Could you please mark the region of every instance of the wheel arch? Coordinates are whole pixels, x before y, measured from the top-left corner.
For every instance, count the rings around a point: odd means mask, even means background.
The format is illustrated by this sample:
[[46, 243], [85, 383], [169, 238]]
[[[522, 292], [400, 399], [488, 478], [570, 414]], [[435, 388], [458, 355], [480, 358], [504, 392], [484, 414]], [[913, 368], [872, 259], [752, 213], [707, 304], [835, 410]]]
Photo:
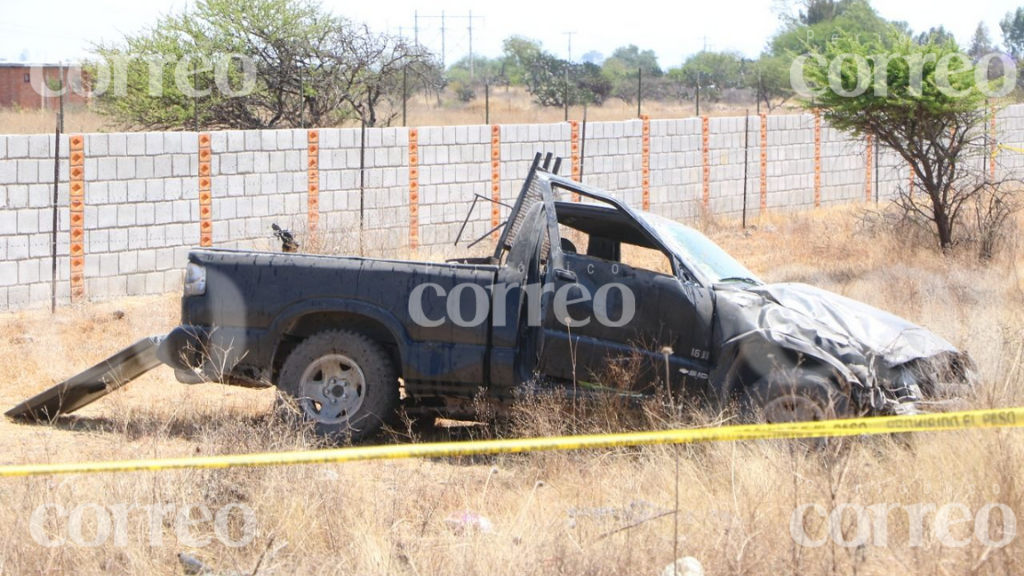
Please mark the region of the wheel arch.
[[847, 388], [860, 381], [841, 361], [812, 347], [808, 344], [784, 335], [775, 335], [774, 339], [760, 331], [754, 331], [731, 340], [722, 347], [717, 368], [711, 375], [711, 382], [720, 402], [727, 403], [742, 396], [747, 389], [755, 384], [774, 369], [798, 367], [823, 374], [840, 387]]
[[379, 307], [359, 302], [332, 300], [318, 300], [305, 302], [292, 307], [279, 315], [271, 327], [273, 346], [271, 365], [274, 383], [288, 355], [300, 342], [317, 333], [334, 329], [345, 329], [361, 333], [382, 345], [388, 351], [400, 377], [404, 374], [403, 358], [406, 358], [409, 339], [403, 326], [391, 313]]

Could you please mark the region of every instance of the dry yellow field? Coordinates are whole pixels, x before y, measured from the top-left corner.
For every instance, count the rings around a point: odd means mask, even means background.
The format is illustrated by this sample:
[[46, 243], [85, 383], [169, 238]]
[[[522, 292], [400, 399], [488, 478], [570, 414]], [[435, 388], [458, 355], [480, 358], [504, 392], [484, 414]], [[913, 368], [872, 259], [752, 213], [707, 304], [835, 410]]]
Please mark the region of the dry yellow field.
[[[484, 124], [487, 117], [482, 90], [476, 99], [468, 103], [459, 102], [447, 94], [439, 105], [437, 98], [418, 96], [410, 99], [407, 108], [407, 125], [412, 126], [466, 125]], [[490, 123], [495, 124], [549, 123], [564, 121], [563, 108], [548, 108], [537, 106], [522, 88], [515, 87], [507, 90], [497, 87], [491, 89], [490, 108]], [[54, 133], [55, 125], [55, 114], [49, 111], [0, 109], [0, 134]], [[127, 129], [92, 110], [69, 110], [65, 117], [65, 132], [117, 132]], [[603, 105], [587, 109], [587, 118], [591, 121], [608, 121], [633, 119], [637, 117], [636, 105], [613, 99]], [[645, 101], [642, 112], [655, 119], [692, 117], [696, 114], [693, 102], [673, 102]], [[743, 115], [744, 106], [722, 103], [702, 104], [701, 113], [716, 116]], [[571, 107], [569, 119], [582, 120], [583, 107]], [[400, 126], [402, 121], [400, 111], [396, 109], [397, 115], [391, 122], [391, 126]], [[795, 108], [779, 108], [773, 113], [792, 113]], [[757, 104], [747, 106], [753, 115]], [[358, 126], [358, 122], [348, 122], [347, 126]]]
[[[987, 531], [971, 521], [954, 525], [949, 535], [934, 533], [936, 510], [924, 513], [919, 540], [904, 506], [961, 504], [972, 516], [993, 503], [1024, 514], [1024, 433], [1018, 430], [933, 433], [901, 438], [853, 438], [814, 451], [797, 442], [772, 441], [492, 457], [251, 469], [63, 476], [0, 480], [0, 574], [181, 574], [177, 553], [190, 553], [220, 573], [299, 574], [660, 574], [676, 555], [698, 558], [707, 574], [1018, 574], [1024, 571], [1024, 543], [1014, 534], [1006, 546], [986, 546], [1007, 536], [1008, 519], [993, 511]], [[970, 407], [1019, 406], [1024, 402], [1024, 281], [1020, 248], [1012, 246], [993, 262], [980, 263], [965, 254], [943, 257], [928, 248], [907, 247], [907, 232], [864, 227], [856, 206], [767, 218], [745, 233], [734, 222], [704, 223], [706, 232], [767, 281], [805, 281], [857, 298], [923, 324], [975, 355], [984, 383]], [[273, 412], [273, 393], [207, 385], [178, 385], [168, 370], [157, 370], [125, 389], [49, 426], [0, 421], [0, 459], [5, 464], [217, 454], [314, 447], [317, 441]], [[165, 332], [177, 323], [177, 298], [170, 295], [91, 304], [58, 312], [30, 311], [0, 315], [0, 403], [4, 408], [101, 359], [142, 336]], [[573, 433], [716, 423], [728, 415], [671, 412], [653, 403], [640, 412], [613, 405], [563, 407], [536, 401], [521, 406], [512, 422], [498, 427], [456, 427], [434, 433], [429, 439]], [[68, 537], [81, 519], [80, 542], [92, 539], [103, 530], [96, 507], [206, 504], [214, 513], [233, 503], [246, 505], [254, 512], [254, 540], [238, 549], [225, 545], [194, 510], [195, 526], [183, 534], [173, 513], [151, 525], [147, 511], [129, 510], [120, 540], [116, 528], [98, 545], [39, 546], [30, 530], [33, 512], [50, 504], [40, 522], [43, 540]], [[874, 525], [867, 544], [845, 548], [829, 540], [817, 547], [797, 546], [789, 530], [793, 510], [812, 503], [831, 511], [844, 504], [893, 505], [884, 546]], [[466, 511], [488, 518], [493, 530], [478, 530], [450, 521]], [[846, 511], [837, 538], [854, 539], [858, 525], [853, 510]], [[823, 520], [811, 513], [805, 527], [810, 538], [823, 537]], [[52, 505], [83, 512], [71, 519], [58, 517]], [[189, 546], [191, 538], [213, 537], [209, 546]], [[241, 533], [239, 516], [232, 516], [232, 538]], [[409, 441], [398, 430], [384, 441]], [[963, 546], [942, 544], [943, 538], [963, 541]]]

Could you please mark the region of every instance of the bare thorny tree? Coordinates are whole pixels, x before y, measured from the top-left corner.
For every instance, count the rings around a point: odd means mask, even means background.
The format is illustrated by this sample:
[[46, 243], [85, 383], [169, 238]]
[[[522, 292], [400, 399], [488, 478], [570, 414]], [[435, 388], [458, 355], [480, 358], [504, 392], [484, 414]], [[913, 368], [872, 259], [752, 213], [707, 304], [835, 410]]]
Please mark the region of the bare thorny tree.
[[402, 99], [415, 89], [432, 87], [430, 72], [435, 65], [430, 53], [402, 38], [374, 32], [367, 26], [336, 21], [302, 43], [276, 42], [271, 35], [254, 34], [247, 51], [256, 61], [256, 75], [262, 82], [264, 88], [230, 103], [230, 114], [237, 118], [249, 116], [253, 125], [262, 121], [266, 126], [330, 126], [350, 118], [360, 119], [368, 126], [387, 125], [397, 116]]
[[[437, 63], [429, 52], [403, 38], [375, 31], [323, 10], [319, 4], [301, 0], [199, 0], [191, 10], [162, 19], [154, 28], [140, 35], [126, 37], [124, 43], [94, 47], [100, 64], [112, 70], [118, 62], [127, 62], [128, 73], [125, 94], [105, 93], [99, 100], [100, 110], [129, 125], [151, 129], [198, 128], [256, 129], [334, 125], [355, 118], [371, 126], [388, 123], [397, 115], [402, 99], [421, 89], [437, 89]], [[158, 69], [160, 93], [152, 93], [152, 60], [169, 63]], [[187, 79], [172, 77], [176, 62], [191, 62]], [[199, 92], [194, 96], [181, 88], [183, 79]]]
[[340, 37], [334, 62], [337, 73], [335, 80], [340, 99], [345, 103], [370, 127], [379, 123], [388, 124], [397, 116], [402, 98], [408, 98], [409, 82], [428, 90], [438, 89], [433, 71], [436, 66], [430, 53], [403, 38], [374, 33], [364, 24], [359, 30]]
[[[976, 245], [982, 258], [991, 257], [1008, 221], [1017, 207], [1016, 193], [1020, 179], [1007, 175], [1012, 173], [1003, 169], [991, 170], [990, 162], [997, 162], [997, 157], [991, 153], [996, 145], [985, 129], [991, 117], [985, 108], [974, 108], [939, 117], [922, 112], [915, 116], [894, 121], [883, 114], [871, 114], [864, 123], [882, 145], [896, 152], [909, 166], [911, 177], [907, 184], [897, 187], [895, 203], [909, 219], [929, 223], [942, 250], [950, 250], [956, 243], [970, 242]], [[1001, 176], [992, 178], [992, 171]]]

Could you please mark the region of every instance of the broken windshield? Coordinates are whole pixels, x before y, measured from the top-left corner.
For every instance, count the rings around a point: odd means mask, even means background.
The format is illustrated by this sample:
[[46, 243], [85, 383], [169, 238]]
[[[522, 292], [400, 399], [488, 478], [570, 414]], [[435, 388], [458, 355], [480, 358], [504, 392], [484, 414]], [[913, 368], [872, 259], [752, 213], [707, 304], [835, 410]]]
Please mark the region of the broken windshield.
[[712, 284], [727, 282], [744, 282], [757, 285], [764, 283], [754, 275], [754, 274], [720, 247], [698, 231], [668, 219], [649, 213], [641, 213], [641, 217], [652, 227], [670, 250], [688, 266], [700, 272]]

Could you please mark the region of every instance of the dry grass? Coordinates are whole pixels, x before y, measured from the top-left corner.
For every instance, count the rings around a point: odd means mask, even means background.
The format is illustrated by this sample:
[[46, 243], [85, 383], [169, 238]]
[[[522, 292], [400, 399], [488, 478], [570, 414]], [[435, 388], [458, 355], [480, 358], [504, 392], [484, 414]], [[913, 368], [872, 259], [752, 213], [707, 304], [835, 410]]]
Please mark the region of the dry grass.
[[[974, 539], [964, 547], [944, 547], [930, 530], [935, 513], [926, 515], [922, 547], [909, 547], [910, 524], [903, 510], [890, 512], [888, 546], [800, 548], [789, 535], [790, 516], [797, 505], [816, 502], [831, 511], [838, 503], [875, 504], [962, 503], [975, 513], [986, 503], [1002, 503], [1024, 513], [1024, 489], [1018, 482], [1024, 463], [1020, 431], [969, 431], [842, 441], [815, 452], [796, 442], [756, 442], [567, 453], [257, 469], [11, 479], [0, 480], [0, 573], [178, 574], [176, 553], [189, 551], [220, 570], [251, 571], [265, 552], [259, 574], [659, 574], [677, 552], [699, 558], [709, 574], [1012, 574], [1024, 571], [1024, 545], [1018, 537], [1005, 548], [987, 548]], [[860, 229], [857, 208], [765, 218], [745, 234], [733, 223], [704, 222], [709, 234], [769, 281], [808, 281], [908, 316], [972, 351], [981, 366], [985, 385], [971, 406], [1021, 405], [1024, 383], [1021, 368], [1024, 299], [1019, 254], [1014, 250], [987, 264], [904, 246], [905, 231]], [[275, 416], [270, 392], [177, 384], [167, 371], [158, 371], [52, 427], [0, 422], [4, 463], [187, 455], [312, 447], [316, 440]], [[0, 404], [9, 405], [142, 336], [165, 331], [177, 321], [175, 297], [138, 298], [61, 310], [55, 318], [35, 311], [2, 315]], [[150, 547], [145, 513], [130, 513], [126, 545], [41, 547], [32, 541], [27, 524], [38, 505], [205, 503], [214, 510], [234, 501], [252, 507], [259, 523], [252, 545], [234, 550], [218, 543], [192, 550], [177, 540], [171, 519], [156, 527], [163, 544]], [[540, 397], [527, 401], [505, 427], [454, 428], [431, 438], [574, 433], [712, 423], [717, 416], [694, 412], [681, 421], [654, 401], [632, 411], [614, 403], [568, 407]], [[484, 515], [495, 525], [494, 533], [458, 533], [444, 519], [466, 509]], [[954, 525], [953, 536], [966, 539], [973, 523]], [[853, 513], [845, 515], [843, 534], [853, 537]], [[67, 519], [49, 525], [56, 535], [67, 534]], [[821, 521], [807, 521], [810, 536], [821, 535]], [[991, 537], [998, 541], [999, 513], [993, 515]], [[92, 514], [85, 514], [86, 537], [91, 536]], [[210, 536], [210, 523], [192, 533]]]
[[[54, 134], [56, 118], [54, 111], [32, 110], [17, 110], [0, 108], [0, 134]], [[66, 110], [64, 133], [80, 133], [109, 132], [114, 131], [105, 117], [93, 111], [81, 109]]]
[[[407, 105], [407, 125], [413, 126], [473, 125], [485, 123], [486, 116], [484, 95], [481, 90], [476, 99], [468, 103], [461, 103], [448, 94], [443, 95], [441, 103], [434, 97], [414, 97]], [[518, 87], [507, 90], [499, 87], [491, 89], [490, 108], [490, 123], [497, 124], [551, 123], [564, 121], [564, 109], [536, 106], [524, 89]], [[54, 133], [55, 114], [51, 111], [0, 109], [0, 134], [21, 134]], [[93, 111], [79, 108], [67, 111], [65, 118], [65, 132], [120, 132], [128, 129]], [[636, 105], [617, 100], [610, 100], [602, 106], [590, 107], [587, 113], [588, 121], [630, 120], [637, 117]], [[686, 118], [696, 115], [693, 102], [671, 102], [646, 101], [642, 111], [653, 119]], [[701, 113], [716, 116], [741, 116], [747, 108], [753, 113], [757, 105], [715, 103], [702, 105]], [[583, 115], [582, 107], [571, 107], [569, 119], [581, 120]], [[774, 113], [792, 113], [795, 108], [781, 108]], [[400, 109], [391, 125], [401, 125]], [[358, 126], [358, 122], [347, 122], [345, 126]]]

